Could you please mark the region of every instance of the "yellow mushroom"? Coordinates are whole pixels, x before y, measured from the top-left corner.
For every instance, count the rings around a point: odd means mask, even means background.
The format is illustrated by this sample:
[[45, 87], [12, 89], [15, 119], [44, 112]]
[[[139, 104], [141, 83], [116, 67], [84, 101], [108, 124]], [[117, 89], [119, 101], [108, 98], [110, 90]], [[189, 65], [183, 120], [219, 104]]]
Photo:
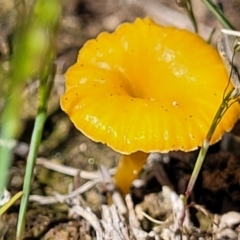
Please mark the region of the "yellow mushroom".
[[[155, 152], [168, 152], [172, 150], [191, 151], [201, 146], [215, 114], [222, 100], [224, 90], [228, 81], [228, 74], [217, 51], [203, 40], [197, 34], [171, 27], [161, 27], [148, 18], [143, 18], [131, 23], [125, 23], [121, 25], [112, 33], [103, 32], [95, 39], [87, 41], [79, 53], [77, 62], [69, 68], [66, 74], [66, 91], [61, 98], [61, 107], [69, 116], [71, 120], [78, 129], [93, 141], [105, 143], [114, 150], [123, 154], [115, 179], [117, 186], [125, 193], [129, 191], [130, 184], [139, 172], [146, 160], [148, 153]], [[212, 138], [212, 143], [218, 142], [226, 131], [230, 131], [239, 117], [240, 109], [239, 104], [234, 103], [220, 121]], [[232, 87], [231, 83], [228, 88]]]

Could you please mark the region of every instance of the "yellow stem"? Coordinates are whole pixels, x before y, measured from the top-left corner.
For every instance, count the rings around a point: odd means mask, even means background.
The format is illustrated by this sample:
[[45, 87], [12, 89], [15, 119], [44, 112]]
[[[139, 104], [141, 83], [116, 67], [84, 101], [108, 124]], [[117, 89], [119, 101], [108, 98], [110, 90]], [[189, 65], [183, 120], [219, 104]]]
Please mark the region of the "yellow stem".
[[129, 193], [131, 184], [133, 180], [137, 177], [143, 166], [146, 162], [148, 155], [147, 153], [142, 152], [138, 151], [140, 152], [136, 152], [129, 155], [123, 155], [120, 160], [117, 171], [114, 177], [114, 180], [117, 187], [125, 194]]

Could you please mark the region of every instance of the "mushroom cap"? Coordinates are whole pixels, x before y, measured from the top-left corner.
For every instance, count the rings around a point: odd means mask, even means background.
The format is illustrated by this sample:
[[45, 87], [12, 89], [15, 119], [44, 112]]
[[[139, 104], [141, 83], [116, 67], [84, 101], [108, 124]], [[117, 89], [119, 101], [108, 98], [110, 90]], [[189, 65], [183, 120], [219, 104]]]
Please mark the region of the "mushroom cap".
[[[191, 151], [202, 145], [216, 112], [220, 105], [223, 97], [223, 93], [228, 83], [228, 74], [222, 61], [217, 51], [203, 40], [196, 34], [171, 27], [161, 27], [148, 18], [143, 18], [131, 23], [125, 23], [121, 25], [112, 33], [103, 32], [95, 39], [87, 41], [79, 53], [77, 62], [69, 68], [66, 74], [66, 91], [61, 98], [61, 107], [67, 113], [77, 129], [94, 141], [105, 143], [117, 152], [128, 154], [138, 151], [149, 152], [167, 152], [173, 150]], [[228, 110], [219, 123], [212, 138], [212, 143], [217, 142], [226, 131], [230, 131], [239, 117], [240, 108], [238, 103], [234, 103]], [[231, 82], [227, 90], [232, 88]]]

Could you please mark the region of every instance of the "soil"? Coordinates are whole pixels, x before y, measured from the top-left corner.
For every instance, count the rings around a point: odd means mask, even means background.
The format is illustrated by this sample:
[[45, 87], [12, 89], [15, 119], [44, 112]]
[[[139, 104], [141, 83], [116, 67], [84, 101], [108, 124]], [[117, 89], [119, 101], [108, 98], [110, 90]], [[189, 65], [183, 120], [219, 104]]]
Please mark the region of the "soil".
[[[175, 20], [175, 14], [185, 16], [185, 12], [174, 1], [162, 0], [140, 1], [128, 0], [65, 0], [59, 36], [57, 41], [58, 55], [57, 59], [58, 71], [49, 106], [49, 115], [45, 125], [42, 141], [38, 157], [46, 159], [50, 162], [90, 172], [98, 170], [101, 164], [109, 170], [117, 165], [120, 155], [101, 143], [94, 143], [76, 129], [59, 107], [59, 98], [64, 89], [64, 82], [63, 75], [66, 70], [76, 59], [78, 51], [87, 40], [96, 37], [101, 31], [113, 31], [120, 23], [133, 20], [137, 17], [143, 17], [147, 15], [164, 24], [169, 21], [178, 26], [183, 23]], [[202, 206], [211, 215], [216, 214], [221, 215], [233, 211], [240, 212], [240, 187], [239, 183], [240, 175], [240, 125], [238, 122], [232, 132], [227, 134], [220, 142], [210, 148], [193, 192], [189, 201]], [[165, 220], [168, 213], [159, 210], [153, 203], [159, 199], [163, 186], [167, 186], [179, 194], [184, 194], [195, 163], [198, 151], [188, 153], [178, 152], [171, 152], [166, 155], [168, 162], [160, 160], [146, 166], [139, 177], [141, 181], [141, 187], [135, 186], [131, 189], [131, 193], [134, 205], [142, 204], [142, 208], [156, 220]], [[96, 239], [96, 234], [90, 222], [79, 216], [70, 213], [71, 204], [62, 203], [43, 205], [36, 202], [29, 202], [26, 221], [26, 229], [24, 239], [39, 239], [43, 240], [58, 239], [81, 239], [87, 240]], [[22, 133], [19, 137], [19, 143], [15, 150], [13, 164], [10, 170], [10, 177], [8, 189], [12, 195], [22, 190], [22, 186], [28, 149], [36, 111], [36, 102], [35, 95], [37, 88], [32, 82], [26, 89], [26, 102], [24, 106]], [[34, 174], [31, 195], [51, 196], [56, 192], [63, 194], [69, 193], [69, 186], [73, 184], [73, 190], [87, 182], [83, 179], [62, 174], [37, 165]], [[6, 17], [0, 25], [1, 44], [0, 49], [2, 60], [8, 55], [8, 39], [13, 30], [15, 11], [11, 1], [0, 0], [2, 7], [0, 13]], [[81, 194], [81, 201], [101, 219], [101, 205], [109, 204], [109, 197], [104, 185], [99, 185]], [[0, 224], [0, 239], [10, 240], [15, 239], [19, 202], [17, 202], [2, 216]], [[219, 29], [220, 25], [218, 22], [201, 1], [193, 1], [198, 22], [207, 27]], [[224, 12], [237, 29], [240, 25], [240, 2], [236, 0], [221, 1]], [[203, 226], [197, 215], [198, 211], [193, 208], [190, 212], [190, 217], [195, 227]], [[146, 219], [141, 221], [141, 228], [147, 232], [151, 232], [156, 226]], [[173, 11], [168, 19], [161, 19], [161, 3]], [[188, 18], [184, 18], [187, 23], [191, 25]], [[148, 205], [149, 197], [152, 204]], [[159, 9], [159, 15], [155, 15]], [[155, 6], [154, 11], [151, 6]]]

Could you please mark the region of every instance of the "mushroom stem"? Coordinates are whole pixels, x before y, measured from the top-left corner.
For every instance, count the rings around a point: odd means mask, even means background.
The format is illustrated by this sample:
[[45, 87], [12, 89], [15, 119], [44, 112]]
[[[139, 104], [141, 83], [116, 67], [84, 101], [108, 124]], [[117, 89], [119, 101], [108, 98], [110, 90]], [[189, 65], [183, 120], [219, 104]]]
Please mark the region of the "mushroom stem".
[[148, 154], [143, 152], [138, 151], [129, 155], [122, 155], [122, 156], [119, 163], [116, 174], [115, 173], [114, 179], [116, 186], [125, 194], [129, 193], [131, 184], [132, 182], [137, 176], [141, 170], [146, 161]]

